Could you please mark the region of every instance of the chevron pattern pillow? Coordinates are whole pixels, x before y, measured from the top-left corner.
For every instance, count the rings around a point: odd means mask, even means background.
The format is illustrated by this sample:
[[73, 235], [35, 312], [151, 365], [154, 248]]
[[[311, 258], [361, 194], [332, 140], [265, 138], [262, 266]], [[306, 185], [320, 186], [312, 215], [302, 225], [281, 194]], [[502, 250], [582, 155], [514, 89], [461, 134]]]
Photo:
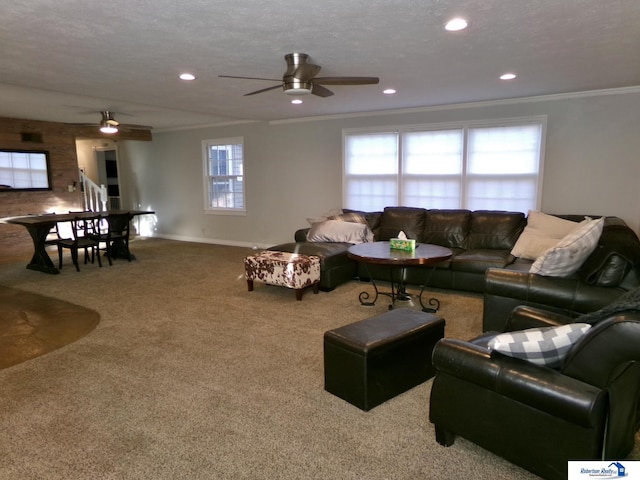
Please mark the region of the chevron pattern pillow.
[[512, 357], [524, 359], [536, 364], [554, 368], [559, 367], [562, 361], [574, 343], [590, 329], [592, 325], [585, 323], [575, 323], [554, 327], [535, 328], [499, 334], [493, 337], [488, 343], [489, 348]]

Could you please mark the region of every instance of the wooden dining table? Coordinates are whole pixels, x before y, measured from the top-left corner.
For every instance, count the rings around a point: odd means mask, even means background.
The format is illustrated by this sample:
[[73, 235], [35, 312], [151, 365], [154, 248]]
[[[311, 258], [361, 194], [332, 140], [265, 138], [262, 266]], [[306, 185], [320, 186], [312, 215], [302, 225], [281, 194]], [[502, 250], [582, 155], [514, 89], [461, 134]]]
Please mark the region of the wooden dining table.
[[60, 274], [59, 270], [53, 263], [46, 250], [46, 240], [52, 228], [58, 223], [62, 223], [69, 222], [77, 218], [86, 219], [93, 219], [115, 215], [129, 215], [129, 220], [138, 215], [154, 214], [154, 211], [131, 210], [109, 210], [111, 211], [93, 212], [86, 211], [55, 214], [42, 214], [22, 216], [10, 217], [3, 219], [3, 222], [11, 224], [21, 225], [26, 228], [32, 239], [34, 247], [34, 253], [32, 258], [25, 268], [51, 274]]

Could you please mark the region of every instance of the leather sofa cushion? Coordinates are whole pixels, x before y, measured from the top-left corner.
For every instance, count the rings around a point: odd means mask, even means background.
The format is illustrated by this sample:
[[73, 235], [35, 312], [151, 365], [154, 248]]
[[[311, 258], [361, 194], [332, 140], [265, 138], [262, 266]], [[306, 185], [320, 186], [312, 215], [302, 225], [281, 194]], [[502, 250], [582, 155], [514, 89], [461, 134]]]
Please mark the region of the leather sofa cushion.
[[471, 217], [471, 212], [467, 210], [441, 210], [435, 209], [425, 211], [424, 243], [426, 243], [444, 246], [450, 248], [462, 248], [465, 240], [469, 232]]
[[526, 221], [525, 214], [521, 212], [485, 211], [479, 210], [471, 213], [471, 223], [470, 232], [465, 243], [465, 247], [470, 250], [479, 249], [501, 249], [511, 251], [515, 243], [525, 227]]
[[505, 268], [514, 258], [508, 250], [468, 250], [458, 254], [450, 260], [452, 270], [457, 271], [471, 272], [483, 274], [487, 268]]
[[380, 225], [378, 229], [374, 231], [376, 241], [386, 241], [392, 238], [396, 238], [399, 232], [404, 231], [408, 239], [414, 239], [420, 242], [424, 242], [423, 235], [425, 224], [425, 209], [410, 207], [385, 207]]
[[322, 270], [341, 265], [348, 261], [348, 249], [352, 244], [337, 242], [298, 242], [296, 243], [288, 243], [272, 246], [267, 250], [295, 253], [312, 256], [316, 256], [320, 257], [320, 264]]

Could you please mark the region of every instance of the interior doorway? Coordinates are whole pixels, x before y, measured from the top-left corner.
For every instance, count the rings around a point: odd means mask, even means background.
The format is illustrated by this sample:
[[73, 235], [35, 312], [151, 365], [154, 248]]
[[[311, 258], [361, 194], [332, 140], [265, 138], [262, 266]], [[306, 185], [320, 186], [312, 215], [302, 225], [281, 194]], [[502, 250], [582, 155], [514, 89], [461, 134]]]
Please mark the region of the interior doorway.
[[104, 149], [96, 148], [95, 152], [98, 175], [98, 184], [105, 185], [107, 189], [108, 201], [108, 210], [117, 210], [121, 208], [120, 188], [118, 174], [118, 161], [116, 149]]

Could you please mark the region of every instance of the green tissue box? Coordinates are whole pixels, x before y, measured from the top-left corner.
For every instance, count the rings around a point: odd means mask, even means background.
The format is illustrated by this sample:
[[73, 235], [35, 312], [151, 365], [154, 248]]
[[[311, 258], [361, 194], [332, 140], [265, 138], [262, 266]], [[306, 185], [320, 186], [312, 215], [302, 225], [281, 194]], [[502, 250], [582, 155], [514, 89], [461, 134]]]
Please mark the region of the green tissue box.
[[411, 251], [415, 250], [415, 246], [416, 242], [415, 239], [403, 239], [391, 238], [390, 241], [390, 247], [391, 249]]

